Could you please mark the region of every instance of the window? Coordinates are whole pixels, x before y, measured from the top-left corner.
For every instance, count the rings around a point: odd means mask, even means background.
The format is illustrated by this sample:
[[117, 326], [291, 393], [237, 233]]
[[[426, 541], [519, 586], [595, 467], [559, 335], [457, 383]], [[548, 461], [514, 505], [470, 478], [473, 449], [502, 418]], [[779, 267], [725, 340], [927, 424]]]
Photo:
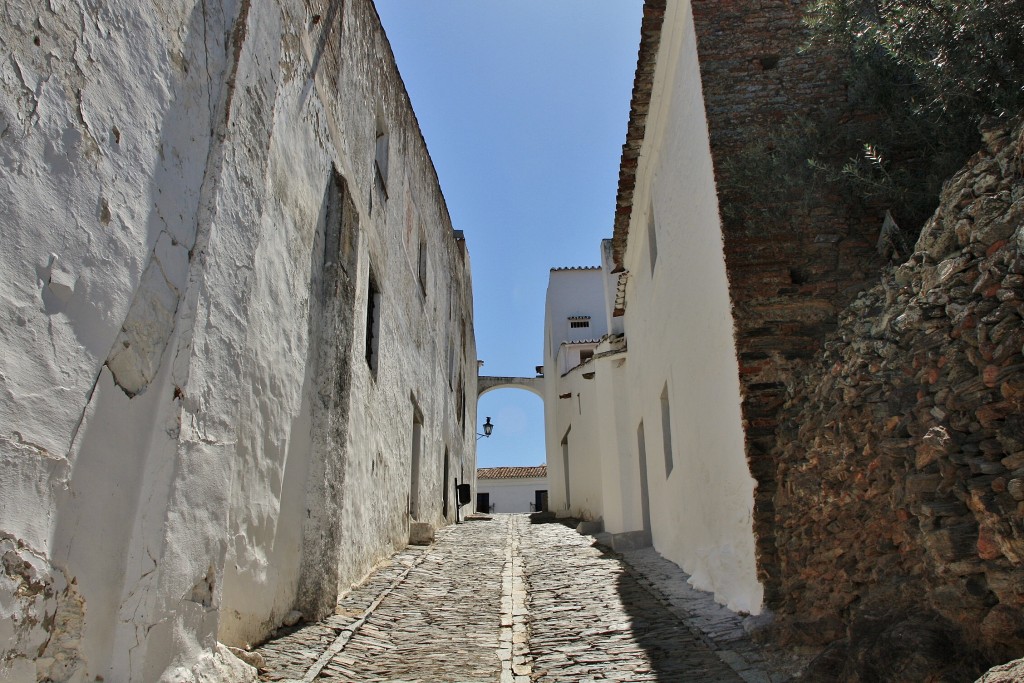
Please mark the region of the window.
[[592, 359], [594, 355], [594, 350], [590, 349], [580, 350], [580, 365]]
[[427, 289], [427, 252], [425, 239], [421, 236], [419, 244], [417, 270], [418, 280], [422, 294], [426, 297]]
[[389, 148], [389, 137], [383, 119], [383, 113], [379, 111], [377, 121], [375, 151], [375, 178], [378, 189], [386, 200], [388, 196], [387, 190], [388, 174]]
[[442, 481], [442, 516], [447, 519], [449, 515], [449, 497], [450, 457], [449, 450], [446, 445], [444, 452], [443, 476]]
[[581, 328], [590, 328], [590, 320], [574, 320], [570, 322], [570, 328], [578, 329]]
[[338, 264], [341, 259], [341, 240], [343, 220], [342, 211], [343, 198], [345, 193], [344, 180], [335, 168], [332, 168], [331, 177], [328, 182], [327, 195], [327, 206], [325, 222], [325, 237], [324, 264], [325, 268]]
[[332, 165], [326, 183], [324, 194], [324, 251], [323, 255], [324, 293], [328, 298], [339, 294], [338, 284], [339, 280], [348, 282], [354, 271], [355, 264], [353, 256], [356, 249], [358, 233], [358, 216], [349, 187], [343, 175]]
[[666, 383], [660, 398], [664, 453], [666, 477], [671, 474], [673, 467], [673, 460], [669, 400]]
[[648, 243], [650, 263], [651, 272], [653, 274], [657, 258], [658, 251], [657, 242], [657, 233], [654, 209], [652, 204], [649, 214], [648, 231]]
[[637, 427], [637, 438], [639, 465], [641, 502], [643, 530], [647, 532], [651, 532], [651, 524], [647, 462], [644, 426], [642, 419]]
[[463, 379], [460, 377], [456, 396], [457, 408], [456, 417], [460, 426], [464, 424], [466, 409], [466, 403]]
[[449, 336], [448, 353], [448, 382], [450, 390], [454, 391], [455, 361], [455, 352], [454, 341]]
[[365, 357], [373, 376], [376, 377], [378, 368], [379, 353], [381, 294], [372, 270], [368, 279], [366, 325], [366, 340]]

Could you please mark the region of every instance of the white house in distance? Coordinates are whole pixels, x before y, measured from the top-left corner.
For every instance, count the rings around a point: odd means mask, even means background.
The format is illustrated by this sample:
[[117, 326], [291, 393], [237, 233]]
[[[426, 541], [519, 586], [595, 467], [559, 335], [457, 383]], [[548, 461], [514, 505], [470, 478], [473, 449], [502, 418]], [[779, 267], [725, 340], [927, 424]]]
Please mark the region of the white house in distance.
[[745, 457], [739, 379], [722, 236], [692, 19], [688, 2], [669, 2], [656, 54], [648, 107], [635, 107], [625, 148], [639, 152], [633, 164], [623, 163], [614, 236], [601, 244], [601, 267], [552, 270], [548, 289], [545, 334], [545, 412], [551, 508], [555, 513], [602, 521], [614, 548], [649, 543], [690, 574], [694, 587], [713, 592], [717, 600], [732, 609], [758, 614], [762, 607], [764, 589], [757, 578], [752, 518], [755, 484]]
[[516, 513], [548, 510], [547, 466], [541, 465], [534, 467], [498, 467], [477, 469], [477, 512]]

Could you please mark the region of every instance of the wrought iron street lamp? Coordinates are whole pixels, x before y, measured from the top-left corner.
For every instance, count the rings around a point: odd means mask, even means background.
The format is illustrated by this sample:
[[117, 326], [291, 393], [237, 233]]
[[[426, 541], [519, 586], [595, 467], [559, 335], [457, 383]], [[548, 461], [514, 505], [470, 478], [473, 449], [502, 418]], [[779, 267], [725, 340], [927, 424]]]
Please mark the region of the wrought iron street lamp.
[[477, 433], [477, 441], [479, 438], [491, 436], [494, 425], [491, 422], [491, 418], [488, 416], [483, 426], [483, 433]]

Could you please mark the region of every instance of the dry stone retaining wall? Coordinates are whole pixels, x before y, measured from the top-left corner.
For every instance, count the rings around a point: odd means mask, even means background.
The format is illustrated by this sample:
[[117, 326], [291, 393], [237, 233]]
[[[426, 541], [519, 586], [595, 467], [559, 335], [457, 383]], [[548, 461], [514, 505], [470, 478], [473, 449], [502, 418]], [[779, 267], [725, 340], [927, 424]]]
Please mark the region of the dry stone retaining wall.
[[1005, 126], [985, 130], [986, 148], [944, 187], [939, 209], [925, 227], [910, 261], [887, 273], [880, 284], [862, 293], [840, 316], [839, 326], [781, 411], [777, 445], [770, 456], [779, 462], [774, 506], [781, 591], [777, 605], [785, 618], [785, 632], [795, 639], [821, 642], [862, 632], [880, 633], [888, 623], [912, 624], [915, 614], [932, 613], [951, 644], [962, 640], [993, 663], [1019, 654], [1024, 646], [1024, 326], [1024, 135]]

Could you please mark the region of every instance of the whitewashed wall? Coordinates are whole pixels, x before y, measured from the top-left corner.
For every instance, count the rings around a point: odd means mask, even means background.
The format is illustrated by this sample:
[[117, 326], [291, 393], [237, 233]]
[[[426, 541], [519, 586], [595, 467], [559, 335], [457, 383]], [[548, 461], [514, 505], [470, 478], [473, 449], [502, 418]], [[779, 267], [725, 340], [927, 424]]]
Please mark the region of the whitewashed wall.
[[[565, 355], [558, 359], [562, 343], [599, 339], [608, 332], [607, 319], [599, 269], [595, 267], [579, 267], [575, 268], [555, 268], [550, 271], [545, 305], [546, 309], [545, 326], [545, 359], [549, 355], [559, 360], [555, 367], [558, 375], [563, 374], [579, 363], [579, 347], [567, 347]], [[589, 316], [589, 328], [571, 328], [569, 320], [570, 316]], [[546, 377], [552, 377], [546, 366]]]
[[[688, 1], [669, 0], [658, 56], [654, 87], [638, 171], [624, 263], [627, 273], [624, 316], [612, 317], [619, 276], [613, 272], [607, 244], [602, 245], [601, 271], [552, 271], [548, 294], [545, 352], [547, 449], [552, 509], [604, 520], [605, 531], [615, 534], [644, 530], [638, 431], [643, 423], [651, 534], [656, 549], [692, 575], [691, 582], [731, 608], [757, 614], [762, 608], [763, 590], [757, 579], [752, 518], [754, 482], [746, 465], [740, 409], [740, 389], [721, 233], [691, 12]], [[565, 334], [559, 325], [574, 303], [599, 293], [609, 329], [626, 334], [622, 343], [610, 339], [597, 346], [594, 361], [566, 373], [558, 347]], [[662, 392], [668, 397], [672, 466], [668, 472], [662, 417]], [[569, 501], [567, 505], [561, 440], [569, 431]], [[652, 272], [648, 226], [652, 209], [656, 223], [657, 258]]]
[[[583, 378], [583, 371], [591, 368], [593, 361], [583, 366], [578, 366], [580, 346], [565, 344], [580, 337], [580, 330], [569, 327], [568, 316], [589, 315], [591, 327], [586, 330], [587, 338], [601, 339], [607, 332], [607, 320], [601, 270], [594, 267], [551, 269], [546, 299], [545, 338], [545, 433], [549, 479], [549, 507], [553, 512], [597, 520], [602, 515], [601, 444], [596, 431], [597, 425], [594, 401], [590, 397], [594, 382]], [[565, 485], [566, 475], [563, 440], [568, 441], [568, 498]], [[583, 393], [588, 397], [584, 407]]]
[[489, 493], [489, 501], [492, 507], [491, 511], [495, 513], [522, 513], [533, 512], [536, 499], [536, 491], [548, 489], [547, 477], [530, 478], [502, 479], [478, 478], [477, 483], [477, 493]]
[[[0, 542], [7, 557], [0, 587], [3, 680], [230, 680], [252, 676], [216, 644], [241, 645], [264, 638], [296, 607], [315, 617], [379, 558], [408, 539], [413, 396], [423, 415], [424, 442], [419, 491], [424, 521], [441, 525], [443, 457], [449, 451], [452, 473], [473, 474], [475, 400], [459, 411], [458, 386], [476, 396], [468, 254], [453, 234], [432, 166], [370, 1], [134, 4], [129, 2], [5, 5], [2, 36], [12, 55], [0, 65], [0, 272]], [[372, 263], [383, 294], [380, 371], [371, 379], [364, 356], [367, 274]], [[351, 192], [343, 213], [343, 257], [324, 259], [331, 168], [336, 168]], [[387, 204], [374, 197], [373, 153], [378, 119], [390, 130], [391, 158]], [[421, 236], [429, 253], [426, 293], [419, 287], [416, 263]], [[448, 344], [455, 345], [454, 382], [449, 383]]]
[[[630, 273], [624, 322], [629, 348], [623, 406], [628, 412], [632, 431], [644, 419], [654, 544], [659, 551], [691, 574], [694, 586], [714, 592], [717, 599], [733, 609], [759, 613], [764, 593], [757, 579], [752, 518], [754, 481], [749, 473], [744, 453], [737, 363], [719, 218], [691, 12], [688, 1], [669, 1], [657, 63], [654, 89], [637, 179], [625, 264]], [[666, 475], [661, 423], [661, 393], [667, 384], [670, 408], [674, 469]], [[657, 262], [652, 276], [646, 232], [652, 206], [657, 227]]]

